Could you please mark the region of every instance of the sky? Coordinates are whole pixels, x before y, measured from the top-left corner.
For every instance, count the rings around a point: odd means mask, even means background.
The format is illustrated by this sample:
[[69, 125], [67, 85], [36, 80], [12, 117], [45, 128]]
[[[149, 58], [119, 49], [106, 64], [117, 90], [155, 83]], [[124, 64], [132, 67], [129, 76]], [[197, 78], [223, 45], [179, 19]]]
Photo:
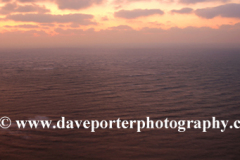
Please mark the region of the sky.
[[166, 44], [240, 44], [240, 0], [0, 0], [0, 48], [29, 47], [72, 47], [102, 45], [142, 45], [153, 44], [157, 45]]

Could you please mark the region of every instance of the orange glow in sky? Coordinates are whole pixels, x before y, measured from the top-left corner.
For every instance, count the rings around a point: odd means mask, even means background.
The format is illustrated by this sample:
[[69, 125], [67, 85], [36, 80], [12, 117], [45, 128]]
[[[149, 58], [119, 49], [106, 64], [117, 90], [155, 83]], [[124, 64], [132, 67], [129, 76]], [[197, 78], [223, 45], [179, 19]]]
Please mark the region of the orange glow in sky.
[[161, 32], [164, 30], [169, 31], [176, 29], [183, 30], [190, 27], [197, 29], [201, 29], [205, 28], [218, 30], [226, 26], [232, 26], [236, 28], [240, 22], [240, 0], [231, 0], [227, 1], [221, 0], [146, 0], [64, 0], [30, 0], [26, 2], [19, 0], [0, 0], [0, 33], [3, 34], [18, 33], [32, 35], [36, 37], [47, 36], [65, 35], [71, 36], [91, 34], [92, 37], [94, 33], [104, 36], [109, 36], [115, 32], [124, 32], [124, 34], [128, 34], [128, 32], [139, 32], [143, 33], [147, 29], [153, 31], [153, 30]]

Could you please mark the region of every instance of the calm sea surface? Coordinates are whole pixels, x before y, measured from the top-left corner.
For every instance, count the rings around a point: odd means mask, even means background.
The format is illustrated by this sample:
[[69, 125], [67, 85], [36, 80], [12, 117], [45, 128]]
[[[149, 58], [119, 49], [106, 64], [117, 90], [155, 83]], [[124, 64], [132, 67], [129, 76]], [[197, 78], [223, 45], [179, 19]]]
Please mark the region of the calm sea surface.
[[[154, 120], [169, 118], [174, 120], [185, 119], [211, 119], [212, 115], [220, 119], [229, 119], [231, 122], [236, 119], [240, 119], [240, 50], [234, 49], [188, 49], [184, 48], [168, 49], [163, 49], [41, 49], [6, 51], [0, 51], [0, 117], [7, 116], [13, 120], [22, 119], [42, 119], [57, 120], [64, 116], [68, 119], [84, 120], [123, 119], [145, 119], [148, 115]], [[240, 130], [232, 130], [228, 129], [223, 133], [218, 130], [208, 130], [207, 134], [199, 130], [192, 129], [180, 134], [176, 129], [147, 130], [137, 133], [135, 128], [131, 130], [117, 129], [99, 129], [94, 133], [84, 129], [62, 130], [30, 129], [20, 130], [14, 126], [6, 130], [0, 129], [0, 160], [17, 159], [105, 159], [154, 159], [158, 160], [199, 159], [214, 159], [219, 160], [240, 159]]]

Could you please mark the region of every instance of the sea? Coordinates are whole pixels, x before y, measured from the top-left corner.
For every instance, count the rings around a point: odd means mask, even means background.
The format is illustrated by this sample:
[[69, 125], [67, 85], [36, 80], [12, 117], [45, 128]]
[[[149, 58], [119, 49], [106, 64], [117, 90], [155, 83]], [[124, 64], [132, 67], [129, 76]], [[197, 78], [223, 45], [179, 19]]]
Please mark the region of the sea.
[[74, 160], [112, 160], [130, 159], [139, 160], [191, 160], [195, 159], [208, 160], [227, 160], [240, 159], [240, 129], [226, 129], [224, 133], [217, 129], [208, 129], [206, 133], [199, 129], [188, 129], [184, 132], [180, 132], [176, 129], [143, 129], [140, 133], [133, 129], [97, 129], [94, 133], [87, 129], [82, 128], [78, 129], [18, 129], [14, 120], [60, 120], [63, 116], [70, 120], [112, 120], [120, 118], [126, 120], [145, 120], [147, 116], [154, 120], [163, 120], [167, 118], [171, 120], [211, 120], [213, 116], [220, 120], [229, 120], [229, 124], [236, 120], [240, 120], [240, 49], [235, 48], [187, 47], [123, 48], [86, 48], [81, 48], [18, 49], [0, 50], [0, 117], [6, 116], [12, 119], [12, 126], [8, 129], [0, 129], [0, 160], [51, 160]]

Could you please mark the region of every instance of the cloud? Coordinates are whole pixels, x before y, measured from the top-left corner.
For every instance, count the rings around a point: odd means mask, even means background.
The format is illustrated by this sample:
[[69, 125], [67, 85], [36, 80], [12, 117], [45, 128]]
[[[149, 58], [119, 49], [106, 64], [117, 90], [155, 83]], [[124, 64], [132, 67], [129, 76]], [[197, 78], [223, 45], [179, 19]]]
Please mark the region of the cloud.
[[18, 5], [15, 3], [8, 3], [6, 4], [0, 8], [0, 14], [9, 14], [17, 12], [25, 12], [25, 13], [29, 12], [44, 13], [50, 12], [50, 11], [48, 8], [47, 10], [45, 6], [40, 6], [35, 4], [29, 5]]
[[28, 29], [37, 28], [40, 26], [36, 25], [25, 24], [23, 25], [22, 25], [11, 26], [7, 25], [3, 27], [10, 28], [27, 28]]
[[105, 16], [100, 19], [103, 21], [108, 21], [110, 19], [106, 16]]
[[17, 6], [17, 4], [15, 3], [8, 3], [6, 4], [0, 8], [0, 14], [8, 14], [14, 11]]
[[88, 36], [87, 35], [92, 33], [96, 33], [94, 29], [92, 28], [89, 29], [84, 31], [85, 30], [79, 29], [68, 29], [56, 28], [54, 31], [58, 33], [60, 35], [84, 35]]
[[40, 24], [41, 26], [50, 27], [54, 27], [55, 25], [56, 24], [48, 23], [44, 23]]
[[93, 17], [93, 15], [85, 14], [72, 14], [60, 15], [42, 14], [18, 14], [14, 15], [8, 15], [7, 14], [6, 19], [11, 20], [25, 22], [29, 22], [46, 23], [51, 23], [55, 22], [60, 23], [77, 23], [81, 25], [85, 25], [96, 24], [96, 23], [91, 21], [91, 20]]
[[[25, 3], [43, 2], [48, 2], [55, 3], [58, 7], [58, 9], [63, 10], [67, 9], [70, 10], [78, 10], [88, 8], [94, 5], [96, 5], [103, 4], [101, 3], [107, 0], [15, 0], [16, 2]], [[9, 0], [4, 0], [7, 1], [9, 2]]]
[[26, 24], [22, 25], [18, 25], [17, 27], [22, 28], [38, 28], [40, 26], [36, 25], [33, 25]]
[[230, 3], [232, 4], [227, 4], [216, 7], [200, 9], [197, 9], [195, 12], [196, 15], [203, 18], [210, 19], [211, 19], [217, 16], [233, 18], [240, 18], [240, 4]]
[[166, 3], [171, 3], [176, 1], [174, 0], [113, 0], [113, 2], [112, 3], [116, 5], [120, 5], [119, 6], [122, 4], [136, 3], [139, 2], [148, 2], [146, 3], [157, 1], [157, 2]]
[[149, 22], [147, 23], [151, 26], [159, 26], [157, 27], [161, 26], [165, 26], [164, 25], [163, 23], [160, 23], [156, 21], [154, 22]]
[[193, 9], [191, 8], [183, 8], [179, 10], [171, 10], [171, 13], [175, 14], [173, 13], [183, 14], [187, 14], [192, 13]]
[[56, 28], [54, 31], [60, 34], [67, 35], [71, 35], [82, 34], [85, 32], [81, 29], [67, 29], [65, 30], [61, 28]]
[[15, 0], [18, 2], [23, 3], [27, 3], [40, 2], [46, 2], [44, 1], [49, 2], [47, 1], [53, 2], [55, 0]]
[[63, 10], [64, 9], [77, 10], [87, 8], [95, 4], [100, 4], [104, 1], [102, 0], [57, 0], [55, 1], [58, 6], [58, 8]]
[[11, 0], [0, 0], [0, 2], [6, 3], [11, 2]]
[[120, 26], [111, 27], [107, 28], [111, 30], [124, 31], [129, 30], [133, 30], [132, 27], [131, 27], [127, 25], [118, 25]]
[[42, 7], [34, 4], [35, 5], [28, 5], [22, 6], [18, 6], [15, 11], [18, 12], [32, 12], [45, 13], [50, 12], [50, 10], [45, 8], [46, 7]]
[[180, 3], [191, 4], [193, 4], [203, 2], [210, 2], [215, 1], [226, 2], [230, 0], [179, 0]]
[[162, 10], [158, 9], [135, 9], [133, 10], [121, 10], [117, 12], [114, 13], [114, 16], [117, 17], [128, 19], [132, 19], [140, 17], [148, 16], [156, 14], [162, 15], [165, 13]]
[[137, 2], [141, 2], [146, 1], [144, 2], [148, 1], [152, 1], [150, 0], [114, 0], [113, 3], [116, 4], [128, 3]]
[[22, 3], [29, 2], [36, 2], [36, 0], [17, 0]]
[[117, 6], [113, 8], [116, 10], [117, 10], [123, 7], [121, 6], [123, 5], [117, 5]]

